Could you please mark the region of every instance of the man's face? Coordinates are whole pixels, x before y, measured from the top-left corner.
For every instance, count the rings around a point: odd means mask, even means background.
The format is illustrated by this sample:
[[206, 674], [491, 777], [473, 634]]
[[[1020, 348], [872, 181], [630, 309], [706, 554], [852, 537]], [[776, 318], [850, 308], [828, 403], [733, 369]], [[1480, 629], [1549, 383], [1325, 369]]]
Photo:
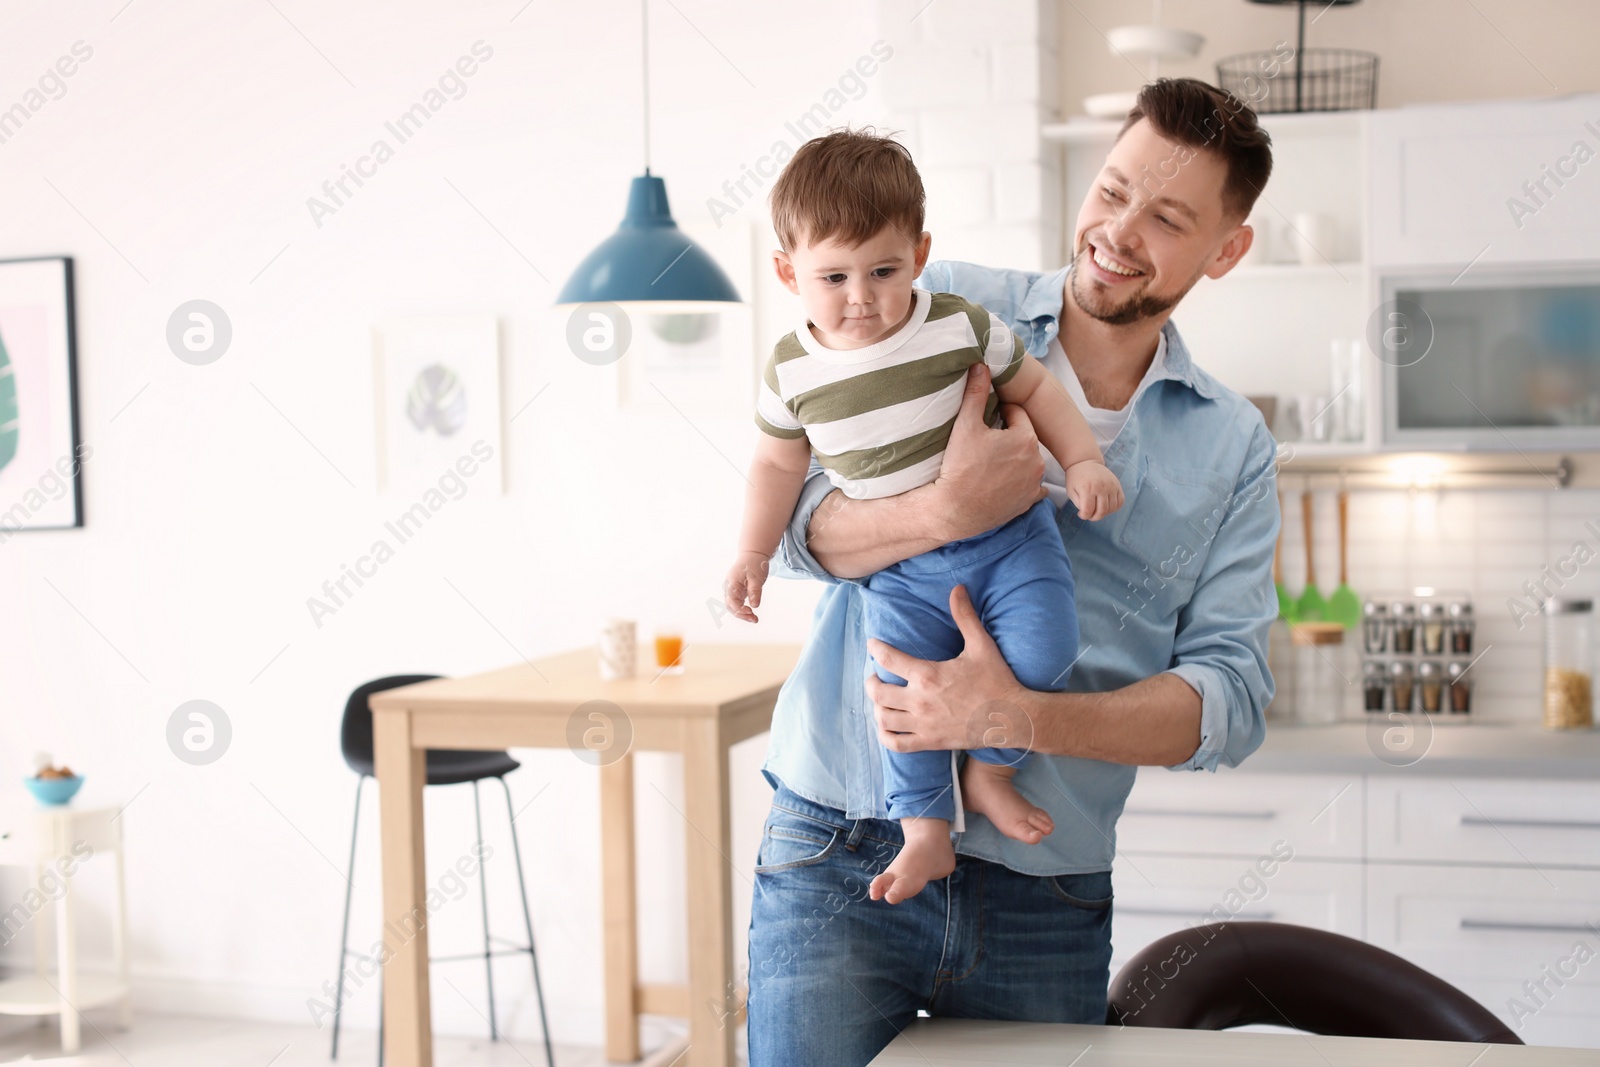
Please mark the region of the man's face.
[[1091, 317], [1118, 326], [1163, 314], [1176, 305], [1201, 276], [1222, 277], [1250, 247], [1252, 230], [1223, 209], [1222, 193], [1227, 173], [1226, 163], [1215, 153], [1168, 142], [1144, 119], [1129, 129], [1114, 146], [1080, 210], [1074, 235], [1074, 269], [1068, 283], [1074, 302]]

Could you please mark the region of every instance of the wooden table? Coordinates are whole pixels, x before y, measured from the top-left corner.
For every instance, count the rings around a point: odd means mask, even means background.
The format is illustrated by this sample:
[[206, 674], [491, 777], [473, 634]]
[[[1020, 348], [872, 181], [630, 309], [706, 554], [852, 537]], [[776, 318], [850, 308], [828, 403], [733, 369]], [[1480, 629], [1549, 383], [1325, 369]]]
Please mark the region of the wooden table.
[[[467, 677], [435, 680], [373, 694], [376, 772], [380, 787], [384, 936], [391, 955], [384, 967], [384, 1032], [388, 1062], [396, 1067], [431, 1067], [432, 1055], [422, 801], [426, 749], [572, 748], [577, 757], [600, 767], [607, 1057], [630, 1062], [640, 1056], [638, 1017], [644, 1012], [688, 1017], [690, 1028], [686, 1067], [730, 1067], [734, 1062], [734, 1038], [745, 995], [733, 982], [728, 751], [733, 744], [768, 730], [778, 691], [799, 657], [798, 645], [688, 645], [682, 675], [663, 675], [651, 666], [654, 656], [641, 647], [639, 677], [602, 683], [593, 648]], [[682, 753], [687, 874], [688, 985], [642, 985], [638, 982], [632, 754], [635, 750]]]
[[1591, 1067], [1600, 1061], [1600, 1051], [1559, 1048], [1320, 1036], [1286, 1033], [1187, 1030], [921, 1018], [907, 1027], [868, 1067], [974, 1067], [988, 1064], [1009, 1067], [1157, 1067], [1161, 1065], [1219, 1067], [1518, 1067]]

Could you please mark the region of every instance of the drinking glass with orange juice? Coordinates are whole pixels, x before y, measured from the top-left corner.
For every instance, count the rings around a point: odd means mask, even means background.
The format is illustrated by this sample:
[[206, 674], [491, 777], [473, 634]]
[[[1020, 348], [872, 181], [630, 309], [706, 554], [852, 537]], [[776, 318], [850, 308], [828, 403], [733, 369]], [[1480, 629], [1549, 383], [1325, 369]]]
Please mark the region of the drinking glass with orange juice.
[[683, 674], [682, 656], [684, 645], [681, 628], [674, 626], [661, 626], [656, 629], [654, 639], [656, 663], [664, 674]]

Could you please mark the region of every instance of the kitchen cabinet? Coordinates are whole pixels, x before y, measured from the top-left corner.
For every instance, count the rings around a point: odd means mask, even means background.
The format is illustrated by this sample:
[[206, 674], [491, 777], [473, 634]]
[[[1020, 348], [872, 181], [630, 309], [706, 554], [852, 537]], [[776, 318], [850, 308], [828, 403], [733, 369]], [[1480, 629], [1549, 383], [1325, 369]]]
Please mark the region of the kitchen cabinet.
[[1269, 862], [1257, 867], [1263, 856], [1193, 857], [1137, 855], [1121, 852], [1112, 871], [1116, 897], [1113, 915], [1113, 974], [1143, 947], [1176, 929], [1220, 920], [1277, 921], [1322, 929], [1360, 938], [1363, 929], [1361, 868], [1358, 864], [1324, 862], [1295, 855], [1289, 862]]
[[1505, 266], [1484, 262], [1466, 273], [1456, 264], [1420, 271], [1387, 269], [1380, 272], [1378, 299], [1389, 324], [1383, 327], [1383, 337], [1397, 339], [1392, 358], [1377, 365], [1382, 412], [1381, 440], [1389, 447], [1489, 450], [1600, 450], [1600, 294], [1600, 265], [1574, 265], [1562, 268]]
[[1375, 779], [1367, 783], [1367, 858], [1398, 862], [1430, 861], [1482, 865], [1552, 865], [1600, 869], [1600, 781], [1543, 781], [1470, 779], [1435, 781]]
[[1600, 1039], [1600, 870], [1541, 867], [1465, 867], [1453, 865], [1373, 864], [1366, 867], [1367, 940], [1449, 980], [1502, 1017], [1526, 1042], [1594, 1046]]
[[1141, 771], [1117, 826], [1118, 851], [1145, 854], [1196, 852], [1196, 841], [1204, 841], [1204, 854], [1252, 858], [1269, 853], [1276, 841], [1287, 842], [1296, 857], [1361, 859], [1363, 826], [1360, 780], [1352, 776], [1185, 774]]
[[1410, 107], [1369, 113], [1367, 139], [1370, 216], [1369, 257], [1377, 268], [1453, 264], [1459, 272], [1469, 264], [1540, 264], [1594, 261], [1600, 239], [1600, 95], [1582, 94], [1555, 100], [1501, 101]]
[[[1212, 775], [1141, 769], [1118, 829], [1113, 928], [1113, 969], [1151, 941], [1175, 929], [1223, 917], [1296, 923], [1357, 937], [1396, 953], [1457, 986], [1501, 1017], [1529, 1042], [1600, 1048], [1600, 777], [1540, 779], [1398, 771], [1291, 774], [1227, 771]], [[1281, 857], [1287, 847], [1293, 858], [1260, 867], [1262, 856]]]

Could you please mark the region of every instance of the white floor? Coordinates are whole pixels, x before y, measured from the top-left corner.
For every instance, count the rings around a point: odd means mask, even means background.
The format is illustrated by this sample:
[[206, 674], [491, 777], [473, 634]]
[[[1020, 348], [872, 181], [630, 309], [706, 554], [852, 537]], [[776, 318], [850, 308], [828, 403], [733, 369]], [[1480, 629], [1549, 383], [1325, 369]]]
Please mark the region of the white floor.
[[[139, 1014], [129, 1030], [119, 1030], [111, 1021], [91, 1012], [83, 1029], [83, 1050], [71, 1056], [61, 1052], [58, 1029], [52, 1019], [42, 1026], [32, 1019], [0, 1017], [0, 1064], [49, 1063], [58, 1067], [325, 1067], [329, 1064], [329, 1031], [279, 1024]], [[484, 1037], [437, 1037], [434, 1062], [437, 1067], [545, 1067], [544, 1047], [538, 1040], [489, 1041]], [[376, 1034], [372, 1031], [342, 1031], [338, 1065], [369, 1067], [376, 1065]], [[557, 1046], [555, 1052], [557, 1067], [603, 1067], [608, 1064], [601, 1049]], [[670, 1058], [644, 1061], [669, 1067]]]

